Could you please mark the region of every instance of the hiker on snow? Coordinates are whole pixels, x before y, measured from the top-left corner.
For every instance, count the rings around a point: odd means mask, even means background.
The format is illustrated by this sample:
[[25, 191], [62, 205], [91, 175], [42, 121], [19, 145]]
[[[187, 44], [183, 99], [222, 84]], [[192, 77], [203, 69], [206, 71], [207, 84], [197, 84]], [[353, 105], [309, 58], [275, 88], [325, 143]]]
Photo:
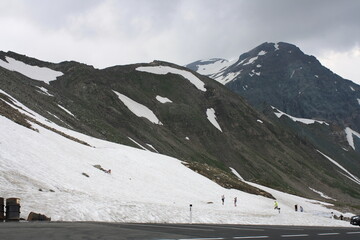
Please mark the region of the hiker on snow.
[[280, 214], [280, 209], [277, 201], [275, 201], [274, 204], [274, 209], [277, 209], [279, 212]]

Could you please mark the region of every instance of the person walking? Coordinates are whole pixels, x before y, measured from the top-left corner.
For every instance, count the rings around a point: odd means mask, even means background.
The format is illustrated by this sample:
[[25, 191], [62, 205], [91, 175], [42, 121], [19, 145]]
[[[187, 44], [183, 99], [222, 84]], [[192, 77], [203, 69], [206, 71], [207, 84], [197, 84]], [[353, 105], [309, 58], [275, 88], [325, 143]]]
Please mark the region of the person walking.
[[223, 194], [221, 199], [222, 201], [222, 205], [224, 205], [225, 197]]
[[275, 199], [274, 204], [274, 209], [277, 209], [279, 212], [280, 214], [280, 209], [277, 201]]
[[237, 197], [235, 197], [234, 200], [234, 205], [236, 208], [237, 204]]

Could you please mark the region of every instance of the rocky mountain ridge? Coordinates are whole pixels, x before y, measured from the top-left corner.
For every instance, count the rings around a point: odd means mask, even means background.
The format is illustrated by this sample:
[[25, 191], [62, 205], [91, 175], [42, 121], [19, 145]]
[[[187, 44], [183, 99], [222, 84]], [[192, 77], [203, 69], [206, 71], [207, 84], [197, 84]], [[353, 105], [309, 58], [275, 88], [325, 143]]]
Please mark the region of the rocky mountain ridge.
[[322, 120], [335, 123], [341, 126], [348, 127], [358, 132], [360, 131], [360, 86], [351, 81], [342, 78], [325, 67], [313, 56], [306, 55], [297, 46], [287, 43], [282, 42], [278, 43], [264, 43], [246, 53], [240, 55], [239, 59], [230, 62], [223, 59], [214, 59], [210, 61], [197, 61], [186, 66], [191, 69], [198, 72], [209, 76], [225, 85], [233, 91], [244, 97], [250, 104], [258, 109], [263, 110], [265, 105], [271, 105], [293, 116], [307, 118]]

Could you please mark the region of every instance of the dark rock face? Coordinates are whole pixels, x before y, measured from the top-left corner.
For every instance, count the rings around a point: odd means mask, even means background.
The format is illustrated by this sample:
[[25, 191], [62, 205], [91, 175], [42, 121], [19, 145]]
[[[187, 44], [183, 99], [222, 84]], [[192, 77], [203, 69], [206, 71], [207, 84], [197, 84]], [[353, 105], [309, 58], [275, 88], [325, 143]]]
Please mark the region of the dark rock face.
[[[318, 119], [336, 123], [343, 126], [347, 126], [357, 131], [360, 131], [360, 106], [359, 102], [360, 96], [360, 86], [348, 80], [342, 78], [323, 66], [315, 57], [304, 54], [300, 49], [293, 45], [285, 43], [278, 43], [278, 50], [274, 49], [274, 44], [268, 43], [264, 43], [248, 53], [250, 57], [256, 57], [259, 52], [263, 51], [267, 52], [251, 64], [245, 65], [239, 65], [237, 69], [229, 69], [229, 71], [237, 71], [242, 69], [242, 73], [233, 81], [227, 84], [230, 89], [245, 97], [252, 105], [259, 108], [265, 103], [269, 104], [291, 115], [299, 117]], [[255, 69], [258, 74], [250, 74]], [[256, 68], [259, 64], [261, 67]]]

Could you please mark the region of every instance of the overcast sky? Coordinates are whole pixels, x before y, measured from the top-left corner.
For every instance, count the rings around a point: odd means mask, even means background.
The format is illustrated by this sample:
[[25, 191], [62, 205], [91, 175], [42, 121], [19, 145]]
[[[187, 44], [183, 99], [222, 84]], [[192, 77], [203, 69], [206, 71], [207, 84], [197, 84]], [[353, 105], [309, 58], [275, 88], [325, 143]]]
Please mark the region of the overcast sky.
[[316, 57], [327, 67], [337, 74], [360, 84], [360, 0], [50, 0], [0, 0], [0, 50], [13, 51], [43, 60], [54, 62], [73, 60], [93, 65], [97, 68], [143, 62], [150, 62], [155, 59], [167, 61], [182, 65], [201, 59], [219, 57], [229, 59], [234, 59], [264, 42], [288, 42], [296, 45], [305, 53]]

